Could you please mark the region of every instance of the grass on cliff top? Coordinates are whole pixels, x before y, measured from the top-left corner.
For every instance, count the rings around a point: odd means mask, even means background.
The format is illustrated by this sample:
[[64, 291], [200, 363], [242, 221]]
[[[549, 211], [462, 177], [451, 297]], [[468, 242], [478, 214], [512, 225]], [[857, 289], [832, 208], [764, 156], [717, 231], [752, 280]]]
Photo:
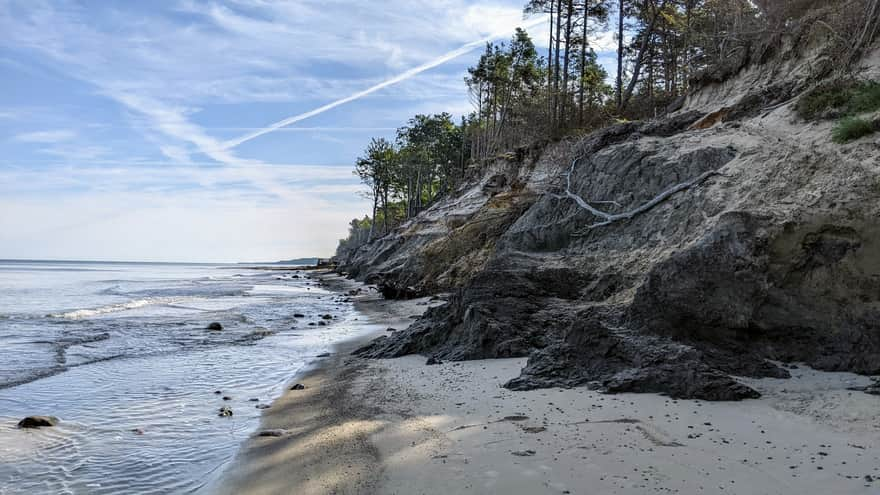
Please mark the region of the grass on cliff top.
[[817, 120], [831, 118], [840, 118], [832, 133], [833, 141], [840, 144], [851, 141], [878, 131], [877, 127], [868, 120], [857, 117], [857, 115], [880, 110], [880, 82], [872, 81], [853, 82], [833, 81], [819, 86], [806, 94], [798, 101], [795, 108], [798, 115], [806, 120]]

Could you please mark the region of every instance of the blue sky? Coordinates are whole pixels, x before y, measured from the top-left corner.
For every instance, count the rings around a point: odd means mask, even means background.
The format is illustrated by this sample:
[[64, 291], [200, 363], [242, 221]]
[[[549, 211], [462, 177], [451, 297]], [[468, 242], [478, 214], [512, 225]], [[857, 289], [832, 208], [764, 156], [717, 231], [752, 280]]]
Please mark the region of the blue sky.
[[[462, 77], [480, 53], [459, 48], [489, 37], [508, 38], [516, 26], [542, 21], [522, 18], [522, 0], [484, 2], [460, 0], [357, 2], [326, 0], [128, 1], [0, 0], [0, 213], [0, 258], [98, 259], [182, 261], [256, 261], [331, 254], [350, 219], [365, 214], [369, 207], [351, 170], [353, 161], [372, 136], [390, 136], [412, 114], [448, 111], [459, 116], [470, 109]], [[391, 79], [403, 80], [281, 128], [261, 133], [273, 124], [347, 98]], [[529, 28], [539, 46], [546, 45], [546, 23]]]

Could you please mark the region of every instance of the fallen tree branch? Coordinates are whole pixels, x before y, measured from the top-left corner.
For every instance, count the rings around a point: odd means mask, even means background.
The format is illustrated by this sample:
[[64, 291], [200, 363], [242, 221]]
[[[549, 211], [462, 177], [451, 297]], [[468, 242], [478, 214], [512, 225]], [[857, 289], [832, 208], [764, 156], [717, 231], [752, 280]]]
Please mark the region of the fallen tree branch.
[[[580, 236], [595, 228], [609, 225], [619, 221], [631, 219], [638, 215], [648, 211], [675, 194], [700, 184], [710, 177], [721, 174], [715, 170], [707, 171], [693, 179], [670, 187], [647, 202], [634, 209], [621, 213], [614, 214], [599, 210], [571, 190], [571, 177], [578, 163], [585, 156], [579, 156], [574, 159], [566, 176], [566, 187], [563, 196], [553, 195], [558, 198], [571, 198], [578, 206], [603, 220], [589, 226], [585, 229], [573, 235]], [[612, 201], [600, 203], [618, 204]]]

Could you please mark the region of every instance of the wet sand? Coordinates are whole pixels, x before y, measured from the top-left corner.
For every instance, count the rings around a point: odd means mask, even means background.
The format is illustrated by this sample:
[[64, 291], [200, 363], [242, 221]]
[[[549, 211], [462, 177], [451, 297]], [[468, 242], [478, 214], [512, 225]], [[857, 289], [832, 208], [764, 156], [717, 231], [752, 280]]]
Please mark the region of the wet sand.
[[[288, 392], [264, 412], [261, 429], [277, 436], [255, 437], [246, 445], [216, 492], [221, 493], [276, 494], [591, 494], [721, 493], [738, 494], [880, 494], [880, 398], [845, 388], [868, 383], [868, 378], [845, 373], [821, 373], [802, 366], [793, 370], [791, 380], [749, 380], [748, 384], [763, 392], [764, 398], [736, 403], [712, 403], [646, 394], [603, 395], [583, 388], [510, 392], [500, 385], [518, 374], [524, 358], [426, 365], [424, 356], [368, 361], [348, 355], [367, 338], [339, 345], [336, 352], [299, 380], [307, 389]], [[402, 328], [427, 306], [428, 300], [383, 301], [374, 292], [354, 297], [373, 335], [381, 334], [386, 327]], [[352, 282], [325, 275], [327, 283], [341, 291], [358, 286]]]

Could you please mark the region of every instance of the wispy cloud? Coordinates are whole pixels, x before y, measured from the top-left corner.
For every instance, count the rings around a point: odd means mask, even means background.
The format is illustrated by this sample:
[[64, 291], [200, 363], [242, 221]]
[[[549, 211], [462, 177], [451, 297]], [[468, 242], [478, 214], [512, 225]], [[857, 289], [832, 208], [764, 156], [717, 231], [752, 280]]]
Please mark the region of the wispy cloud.
[[[439, 66], [457, 58], [502, 36], [508, 36], [512, 33], [508, 29], [503, 32], [497, 32], [491, 35], [468, 43], [458, 48], [403, 72], [395, 76], [356, 93], [321, 106], [310, 111], [293, 116], [274, 123], [262, 129], [225, 142], [224, 149], [231, 149], [243, 143], [292, 124], [318, 115], [334, 108], [359, 99], [388, 87], [409, 79], [425, 71]], [[525, 23], [524, 27], [530, 27], [545, 22], [542, 18]]]
[[16, 141], [30, 143], [45, 143], [49, 144], [67, 141], [69, 141], [76, 138], [77, 134], [75, 131], [69, 130], [48, 130], [44, 131], [37, 131], [18, 134], [12, 138]]
[[[108, 209], [131, 210], [123, 223], [143, 227], [143, 237], [161, 242], [171, 230], [191, 244], [199, 242], [200, 222], [222, 231], [237, 227], [259, 236], [268, 246], [284, 230], [284, 244], [330, 249], [351, 215], [362, 214], [363, 199], [351, 193], [360, 188], [349, 166], [369, 135], [389, 135], [410, 113], [460, 109], [467, 96], [462, 80], [465, 62], [455, 59], [476, 49], [487, 40], [509, 36], [516, 25], [532, 26], [538, 34], [547, 28], [536, 19], [522, 21], [522, 0], [390, 0], [382, 3], [339, 0], [173, 0], [169, 2], [132, 2], [121, 9], [105, 3], [74, 0], [0, 0], [0, 63], [21, 65], [9, 75], [29, 98], [0, 111], [5, 139], [0, 138], [0, 211], [32, 214], [11, 227], [13, 214], [0, 216], [0, 233], [42, 222], [59, 223], [51, 216], [62, 196], [73, 225], [86, 225], [91, 214], [95, 225], [119, 229], [119, 216], [105, 220]], [[238, 207], [226, 228], [213, 210]], [[286, 132], [243, 148], [237, 145], [273, 131]], [[91, 230], [81, 238], [84, 247], [106, 237]], [[322, 163], [349, 163], [335, 168], [303, 165], [311, 158]], [[162, 217], [181, 221], [178, 229], [162, 224]], [[261, 125], [288, 114], [298, 114], [267, 127]], [[36, 232], [32, 248], [47, 245]], [[309, 240], [292, 239], [307, 229]], [[310, 126], [292, 126], [311, 117]], [[0, 256], [9, 243], [0, 238]], [[345, 112], [328, 112], [348, 103]]]

